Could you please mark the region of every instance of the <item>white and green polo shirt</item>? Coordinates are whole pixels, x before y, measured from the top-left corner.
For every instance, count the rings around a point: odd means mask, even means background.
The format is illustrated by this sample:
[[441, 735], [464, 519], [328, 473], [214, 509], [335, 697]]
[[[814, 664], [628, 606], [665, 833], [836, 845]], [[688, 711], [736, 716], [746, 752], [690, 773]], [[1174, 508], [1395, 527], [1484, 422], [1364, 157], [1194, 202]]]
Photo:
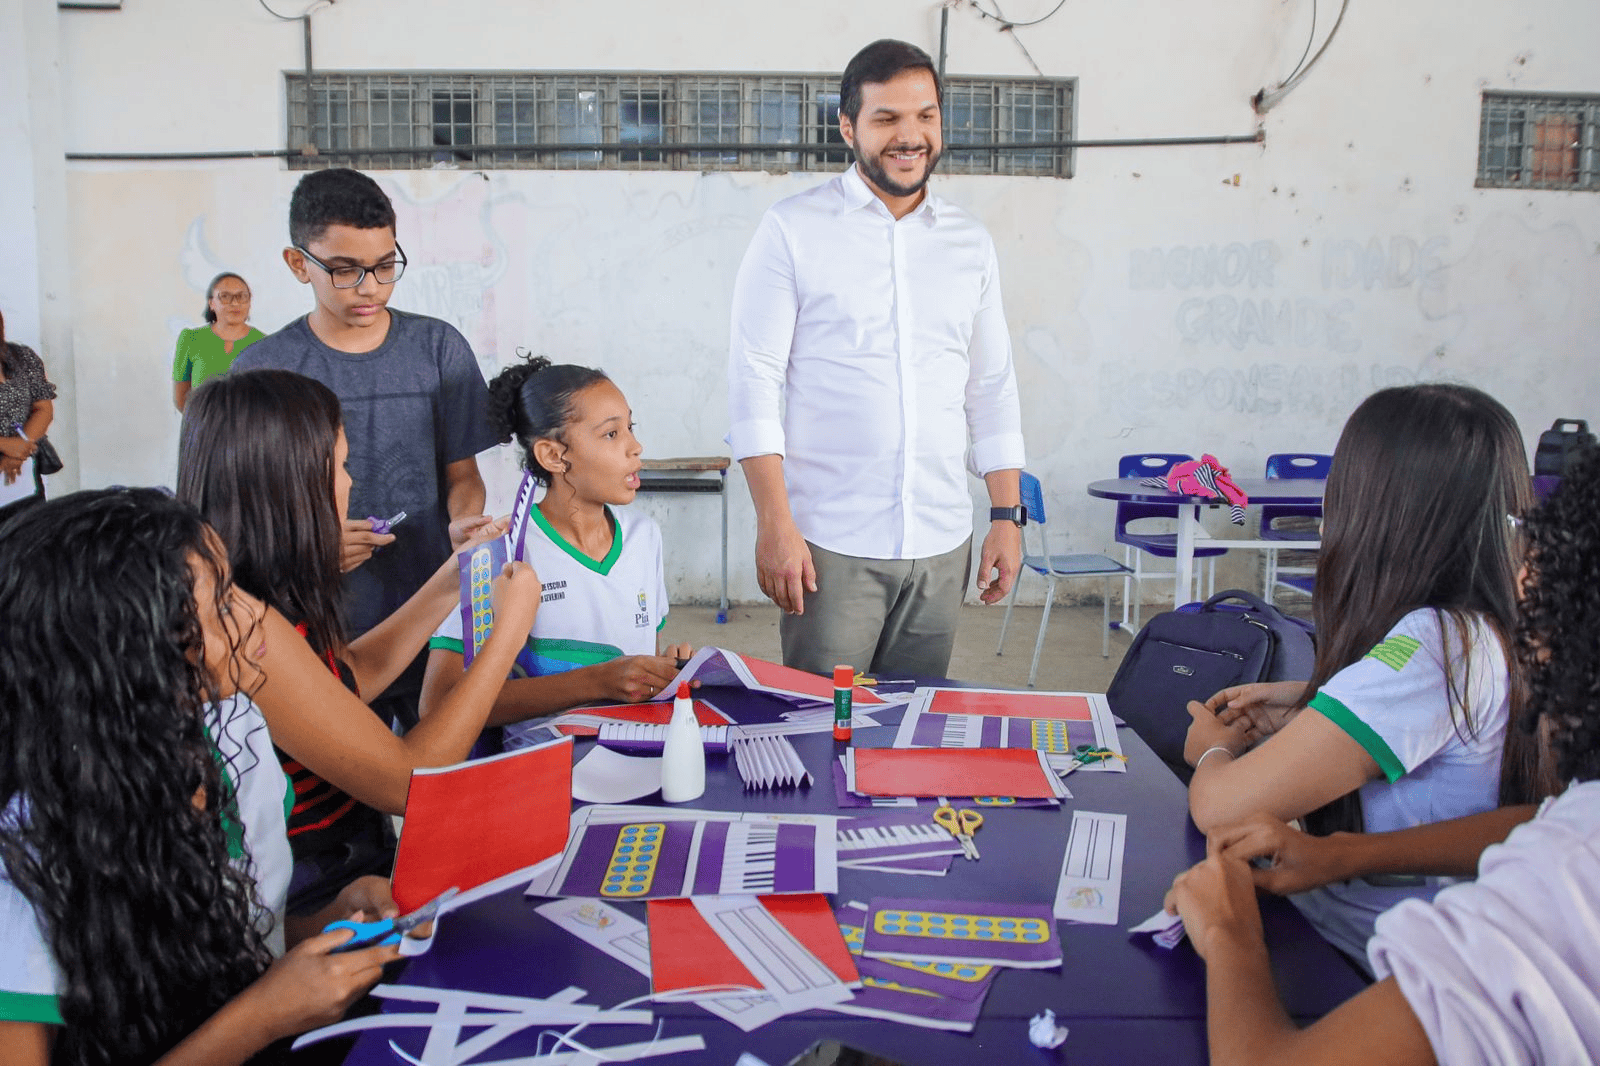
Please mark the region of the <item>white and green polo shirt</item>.
[[[557, 533], [536, 505], [530, 505], [524, 557], [540, 576], [543, 592], [531, 633], [512, 671], [511, 677], [548, 676], [630, 655], [656, 655], [658, 631], [664, 626], [669, 608], [664, 581], [662, 540], [659, 528], [651, 518], [626, 507], [605, 510], [614, 530], [612, 548], [602, 560], [591, 559]], [[461, 613], [452, 612], [431, 638], [430, 647], [459, 652], [463, 651]], [[505, 727], [505, 747], [520, 747], [518, 739], [531, 726], [516, 724]]]
[[[1367, 832], [1392, 831], [1473, 814], [1497, 807], [1501, 757], [1509, 713], [1509, 685], [1504, 648], [1482, 616], [1471, 617], [1464, 647], [1454, 621], [1427, 608], [1407, 613], [1369, 654], [1335, 674], [1313, 697], [1308, 706], [1328, 718], [1370, 754], [1384, 775], [1359, 789]], [[1363, 880], [1334, 884], [1294, 898], [1323, 936], [1354, 958], [1366, 960], [1366, 944], [1378, 914], [1404, 898], [1431, 898], [1450, 878], [1420, 878], [1411, 884], [1376, 886]], [[1448, 654], [1450, 683], [1458, 694], [1451, 698], [1444, 665]]]
[[[292, 867], [286, 828], [287, 812], [294, 799], [288, 780], [277, 760], [266, 724], [255, 704], [240, 695], [208, 708], [215, 753], [224, 771], [225, 802], [223, 816], [231, 859], [255, 881], [258, 920], [275, 955], [284, 953], [283, 916]], [[0, 1021], [62, 1024], [57, 1001], [59, 976], [50, 948], [32, 905], [0, 869]], [[16, 802], [4, 813], [7, 818], [26, 817], [25, 806]]]

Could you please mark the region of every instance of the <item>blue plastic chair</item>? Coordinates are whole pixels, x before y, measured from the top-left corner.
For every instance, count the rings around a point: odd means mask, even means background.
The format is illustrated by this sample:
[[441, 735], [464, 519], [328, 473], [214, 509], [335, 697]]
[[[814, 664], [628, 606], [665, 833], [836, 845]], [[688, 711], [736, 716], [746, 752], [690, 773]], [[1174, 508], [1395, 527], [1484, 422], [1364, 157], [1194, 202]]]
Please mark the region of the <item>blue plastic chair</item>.
[[[1114, 540], [1124, 545], [1124, 564], [1131, 564], [1130, 573], [1124, 577], [1122, 626], [1128, 627], [1130, 601], [1132, 605], [1132, 629], [1139, 629], [1142, 603], [1142, 582], [1147, 579], [1173, 579], [1177, 570], [1158, 571], [1146, 570], [1143, 565], [1143, 554], [1175, 560], [1177, 553], [1177, 533], [1151, 533], [1129, 529], [1133, 522], [1151, 519], [1178, 520], [1177, 505], [1119, 502], [1116, 511]], [[1175, 453], [1142, 453], [1121, 456], [1118, 468], [1119, 478], [1141, 478], [1163, 476], [1175, 465], [1192, 459], [1191, 455]], [[1225, 554], [1226, 548], [1195, 548], [1194, 560], [1208, 559], [1206, 589], [1215, 589], [1215, 557]], [[1205, 596], [1197, 590], [1191, 597], [1196, 600]], [[1198, 567], [1195, 571], [1196, 584], [1201, 581]], [[1130, 596], [1130, 585], [1135, 587]]]
[[[1323, 512], [1321, 505], [1263, 505], [1261, 509], [1260, 539], [1285, 542], [1286, 550], [1292, 550], [1291, 543], [1297, 541], [1316, 541], [1320, 539], [1320, 529], [1310, 529], [1306, 520], [1314, 520], [1319, 527]], [[1332, 456], [1313, 453], [1276, 453], [1268, 456], [1265, 469], [1265, 478], [1326, 479], [1331, 466]], [[1315, 567], [1279, 567], [1277, 547], [1265, 549], [1263, 599], [1272, 604], [1276, 588], [1281, 586], [1293, 589], [1309, 596], [1313, 594]], [[1280, 528], [1277, 523], [1284, 520], [1298, 520], [1292, 528]]]
[[[1052, 608], [1057, 580], [1064, 578], [1105, 577], [1103, 601], [1102, 657], [1109, 657], [1111, 578], [1129, 573], [1129, 568], [1107, 556], [1098, 554], [1050, 554], [1046, 526], [1047, 520], [1041, 484], [1035, 476], [1024, 471], [1020, 473], [1021, 501], [1027, 512], [1028, 520], [1023, 529], [1023, 570], [1019, 572], [1008, 600], [996, 654], [1002, 655], [1006, 631], [1024, 571], [1031, 571], [1045, 578], [1047, 585], [1044, 608], [1036, 640], [1028, 682], [1029, 687], [1034, 687], [1044, 639]], [[1030, 529], [1037, 529], [1041, 549], [1036, 554], [1030, 551]]]

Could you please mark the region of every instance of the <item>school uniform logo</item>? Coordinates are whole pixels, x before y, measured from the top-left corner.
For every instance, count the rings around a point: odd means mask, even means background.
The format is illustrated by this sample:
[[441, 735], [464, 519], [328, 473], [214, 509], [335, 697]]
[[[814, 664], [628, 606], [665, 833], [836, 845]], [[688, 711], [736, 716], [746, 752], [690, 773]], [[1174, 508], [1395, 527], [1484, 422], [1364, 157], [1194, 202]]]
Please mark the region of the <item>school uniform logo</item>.
[[647, 628], [650, 623], [647, 598], [644, 590], [640, 589], [637, 594], [637, 602], [638, 610], [635, 616], [635, 628]]

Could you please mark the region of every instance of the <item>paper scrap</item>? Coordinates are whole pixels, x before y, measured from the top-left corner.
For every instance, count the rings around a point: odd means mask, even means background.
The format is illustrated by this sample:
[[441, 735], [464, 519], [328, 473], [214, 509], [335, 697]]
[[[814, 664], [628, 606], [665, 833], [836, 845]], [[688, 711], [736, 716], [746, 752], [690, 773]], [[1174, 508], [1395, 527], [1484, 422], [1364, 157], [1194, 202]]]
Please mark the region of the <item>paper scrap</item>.
[[661, 759], [657, 757], [637, 757], [625, 755], [606, 747], [596, 745], [572, 767], [572, 798], [583, 802], [612, 804], [630, 802], [661, 790]]
[[576, 898], [554, 900], [534, 908], [536, 912], [560, 928], [637, 971], [647, 977], [651, 974], [647, 928], [644, 923], [602, 901]]
[[1075, 810], [1064, 856], [1054, 908], [1056, 918], [1090, 924], [1117, 925], [1118, 918], [1127, 815], [1080, 810]]
[[1045, 1049], [1055, 1049], [1060, 1047], [1069, 1035], [1068, 1027], [1056, 1025], [1056, 1017], [1053, 1010], [1047, 1009], [1029, 1019], [1029, 1039], [1033, 1046]]
[[1164, 949], [1171, 950], [1186, 937], [1186, 931], [1181, 917], [1175, 914], [1168, 914], [1164, 909], [1128, 930], [1130, 935], [1141, 934], [1150, 934], [1155, 943]]

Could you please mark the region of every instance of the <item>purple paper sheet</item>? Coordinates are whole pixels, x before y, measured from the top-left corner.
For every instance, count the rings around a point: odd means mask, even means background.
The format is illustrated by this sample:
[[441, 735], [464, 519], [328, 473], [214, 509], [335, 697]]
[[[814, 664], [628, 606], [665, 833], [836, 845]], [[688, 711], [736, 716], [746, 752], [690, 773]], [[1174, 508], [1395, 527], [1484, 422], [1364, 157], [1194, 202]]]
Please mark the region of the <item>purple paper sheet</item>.
[[904, 990], [879, 984], [877, 979], [863, 976], [862, 987], [856, 990], [850, 1001], [826, 1008], [837, 1013], [879, 1018], [922, 1027], [970, 1033], [982, 1013], [983, 999], [964, 1000]]
[[1025, 968], [1041, 968], [1060, 965], [1061, 955], [1055, 919], [1050, 906], [1035, 904], [969, 901], [880, 898], [872, 900], [866, 922], [863, 952], [866, 956], [890, 956], [997, 964]]
[[997, 971], [993, 966], [975, 967], [949, 963], [911, 966], [860, 957], [867, 911], [849, 903], [835, 909], [836, 918], [864, 982], [850, 1003], [831, 1008], [842, 1013], [881, 1017], [916, 1025], [967, 1031], [975, 1024]]

